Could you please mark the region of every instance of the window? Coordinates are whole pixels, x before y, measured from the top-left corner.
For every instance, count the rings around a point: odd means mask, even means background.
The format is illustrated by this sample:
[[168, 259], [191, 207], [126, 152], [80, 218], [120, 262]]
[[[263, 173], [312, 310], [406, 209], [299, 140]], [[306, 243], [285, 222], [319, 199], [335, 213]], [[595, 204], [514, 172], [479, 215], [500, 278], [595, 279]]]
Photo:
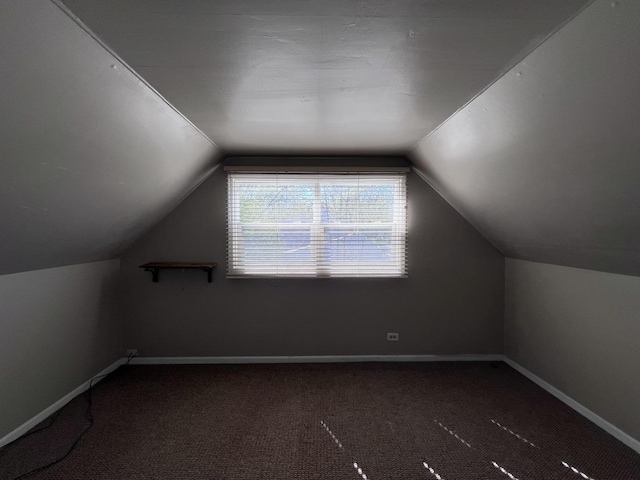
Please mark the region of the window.
[[406, 277], [406, 174], [372, 174], [244, 173], [231, 171], [228, 175], [228, 255], [227, 276], [235, 277]]

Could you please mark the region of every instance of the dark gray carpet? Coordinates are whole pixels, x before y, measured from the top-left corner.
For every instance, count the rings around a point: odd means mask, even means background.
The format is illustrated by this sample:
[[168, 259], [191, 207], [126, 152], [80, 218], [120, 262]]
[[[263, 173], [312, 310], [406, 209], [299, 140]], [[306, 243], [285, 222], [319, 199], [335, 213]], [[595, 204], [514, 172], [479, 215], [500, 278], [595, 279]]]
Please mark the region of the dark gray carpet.
[[[37, 479], [341, 479], [350, 480], [417, 479], [429, 480], [508, 479], [640, 479], [640, 456], [503, 363], [463, 363], [423, 363], [200, 366], [124, 366], [98, 385], [92, 391], [94, 424], [65, 460], [28, 478]], [[62, 456], [86, 426], [86, 397], [80, 396], [64, 408], [49, 427], [0, 450], [0, 479], [11, 479]], [[49, 420], [37, 428], [47, 427]]]

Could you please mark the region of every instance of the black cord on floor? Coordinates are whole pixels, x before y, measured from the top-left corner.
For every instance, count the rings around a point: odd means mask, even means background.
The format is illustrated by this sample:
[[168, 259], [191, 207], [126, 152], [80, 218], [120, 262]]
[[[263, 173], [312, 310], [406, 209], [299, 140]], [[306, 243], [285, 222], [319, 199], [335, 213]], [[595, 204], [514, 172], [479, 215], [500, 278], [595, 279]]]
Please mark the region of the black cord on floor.
[[52, 415], [48, 424], [47, 425], [36, 430], [32, 430], [26, 433], [20, 437], [15, 441], [20, 441], [36, 433], [40, 432], [49, 428], [55, 423], [62, 409], [63, 408], [61, 408]]
[[[14, 478], [14, 480], [20, 480], [28, 477], [45, 470], [61, 462], [69, 456], [74, 450], [86, 433], [90, 430], [94, 423], [93, 417], [91, 409], [92, 405], [92, 396], [93, 382], [101, 378], [111, 375], [114, 372], [96, 376], [90, 380], [88, 389], [84, 393], [87, 399], [87, 405], [86, 416], [90, 424], [86, 427], [64, 455], [53, 461], [45, 465], [32, 470]], [[58, 416], [61, 409], [60, 409], [51, 423], [45, 427], [29, 433], [19, 438], [17, 442], [35, 433], [37, 433], [48, 428], [54, 424]], [[131, 361], [136, 355], [134, 354], [130, 354], [125, 365], [129, 365]]]

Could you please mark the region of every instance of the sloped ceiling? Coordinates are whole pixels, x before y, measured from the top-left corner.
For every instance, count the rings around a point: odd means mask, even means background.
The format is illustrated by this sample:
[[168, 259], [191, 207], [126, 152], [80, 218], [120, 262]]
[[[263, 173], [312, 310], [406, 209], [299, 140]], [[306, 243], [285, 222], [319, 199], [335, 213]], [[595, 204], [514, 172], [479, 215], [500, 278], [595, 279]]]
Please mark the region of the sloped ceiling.
[[54, 3], [38, 0], [6, 1], [0, 3], [0, 187], [0, 274], [94, 261], [115, 257], [142, 232], [162, 217], [211, 172], [218, 156], [217, 147], [78, 25]]
[[[640, 276], [639, 138], [640, 2], [633, 0], [395, 0], [382, 2], [375, 0], [242, 0], [190, 1], [65, 0], [65, 4], [35, 0], [0, 0], [0, 108], [7, 113], [0, 120], [0, 274], [113, 258], [176, 205], [211, 172], [223, 153], [188, 120], [193, 121], [231, 154], [304, 154], [407, 153], [426, 179], [506, 256]], [[578, 11], [578, 15], [523, 60], [517, 61]], [[92, 31], [97, 32], [136, 72], [103, 47]], [[167, 103], [138, 76], [142, 75], [172, 103]], [[92, 30], [77, 24], [76, 13]], [[507, 74], [482, 91], [505, 70]], [[481, 91], [466, 108], [457, 110]]]
[[584, 5], [587, 0], [210, 0], [63, 0], [68, 7], [155, 88], [229, 154], [311, 153], [404, 153], [537, 44]]
[[412, 155], [413, 161], [433, 186], [507, 256], [536, 261], [640, 276], [640, 3], [636, 0], [600, 0], [591, 4], [514, 68], [423, 141]]

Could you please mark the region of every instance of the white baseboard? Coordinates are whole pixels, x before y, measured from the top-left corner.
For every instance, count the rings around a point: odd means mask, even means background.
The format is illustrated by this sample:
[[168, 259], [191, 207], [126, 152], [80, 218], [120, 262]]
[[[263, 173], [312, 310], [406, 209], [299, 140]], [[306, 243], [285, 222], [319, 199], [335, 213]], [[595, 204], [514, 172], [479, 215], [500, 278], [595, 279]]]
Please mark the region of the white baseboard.
[[310, 356], [214, 356], [192, 357], [134, 357], [129, 364], [146, 365], [187, 364], [258, 364], [281, 363], [336, 363], [359, 362], [426, 362], [449, 361], [503, 361], [503, 356], [498, 354], [494, 355], [488, 354], [478, 354], [474, 355], [332, 355]]
[[[68, 403], [74, 398], [88, 389], [90, 384], [91, 379], [89, 379], [48, 407], [0, 439], [0, 448], [17, 439]], [[121, 358], [97, 374], [90, 378], [110, 373], [126, 362], [126, 358]], [[94, 387], [102, 378], [97, 380], [93, 383]]]
[[638, 453], [640, 453], [640, 442], [632, 437], [584, 406], [573, 399], [547, 382], [528, 370], [504, 355], [504, 362], [560, 400], [592, 422]]

